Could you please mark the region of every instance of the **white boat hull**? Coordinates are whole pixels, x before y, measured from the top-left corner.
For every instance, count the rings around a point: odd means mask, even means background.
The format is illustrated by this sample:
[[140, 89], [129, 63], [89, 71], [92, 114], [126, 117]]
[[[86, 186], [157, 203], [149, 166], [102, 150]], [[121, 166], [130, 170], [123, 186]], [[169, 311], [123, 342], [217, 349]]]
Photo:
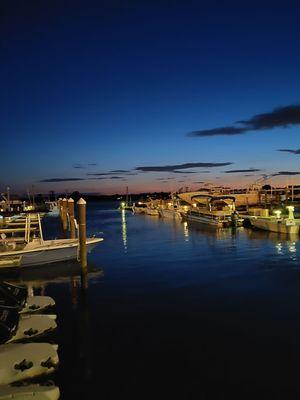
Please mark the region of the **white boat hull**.
[[256, 218], [251, 218], [250, 221], [252, 226], [256, 227], [256, 228], [273, 232], [283, 233], [286, 234], [298, 234], [299, 232], [299, 225], [294, 221], [293, 221], [278, 219]]
[[[45, 343], [29, 343], [25, 344], [6, 344], [0, 346], [0, 385], [6, 385], [26, 379], [54, 372], [55, 368], [59, 362], [57, 351], [58, 346]], [[22, 367], [25, 363], [25, 368]]]
[[16, 399], [20, 400], [24, 400], [24, 399], [28, 400], [32, 399], [33, 400], [58, 400], [60, 396], [60, 392], [58, 387], [54, 385], [48, 385], [31, 384], [29, 385], [28, 384], [21, 386], [16, 386], [6, 385], [0, 387], [0, 400]]
[[7, 343], [11, 343], [19, 341], [32, 340], [37, 337], [38, 337], [55, 330], [57, 327], [55, 320], [57, 315], [43, 315], [45, 314], [38, 315], [34, 315], [26, 314], [24, 315], [20, 315], [20, 317], [17, 330], [14, 336], [9, 339]]
[[161, 209], [160, 210], [160, 214], [162, 218], [179, 219], [181, 219], [181, 215], [180, 214], [177, 210]]
[[[59, 239], [57, 240], [46, 240], [42, 245], [36, 246], [30, 243], [22, 250], [9, 252], [1, 253], [0, 257], [21, 256], [21, 267], [25, 267], [32, 266], [48, 264], [58, 262], [75, 259], [78, 257], [78, 239]], [[87, 249], [89, 253], [99, 242], [103, 240], [102, 238], [87, 238]]]

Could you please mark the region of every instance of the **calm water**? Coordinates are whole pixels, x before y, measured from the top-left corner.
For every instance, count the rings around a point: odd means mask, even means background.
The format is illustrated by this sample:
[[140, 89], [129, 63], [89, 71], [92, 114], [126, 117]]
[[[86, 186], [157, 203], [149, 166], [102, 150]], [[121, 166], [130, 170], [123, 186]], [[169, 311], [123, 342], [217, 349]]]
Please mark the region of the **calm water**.
[[[78, 399], [95, 389], [99, 399], [120, 399], [129, 396], [168, 398], [230, 399], [234, 393], [244, 398], [261, 398], [266, 394], [275, 398], [293, 398], [300, 394], [298, 382], [300, 358], [300, 245], [298, 239], [242, 228], [236, 231], [208, 229], [195, 225], [118, 211], [113, 203], [97, 203], [88, 205], [88, 229], [90, 234], [102, 234], [105, 239], [90, 255], [89, 262], [92, 271], [86, 296], [80, 293], [76, 263], [44, 267], [32, 272], [24, 272], [21, 279], [43, 285], [45, 293], [56, 299], [59, 329], [54, 340], [59, 344], [61, 365], [54, 379], [61, 389], [63, 399]], [[48, 218], [46, 222], [48, 238], [58, 236], [58, 220]]]

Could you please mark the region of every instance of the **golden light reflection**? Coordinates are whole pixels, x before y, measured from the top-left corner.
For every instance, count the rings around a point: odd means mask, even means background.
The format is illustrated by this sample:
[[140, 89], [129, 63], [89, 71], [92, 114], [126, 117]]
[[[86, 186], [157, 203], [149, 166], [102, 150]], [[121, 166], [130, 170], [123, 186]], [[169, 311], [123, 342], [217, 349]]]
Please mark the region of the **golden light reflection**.
[[282, 248], [282, 244], [280, 242], [276, 244], [276, 249], [278, 254], [283, 254]]
[[288, 243], [288, 249], [290, 253], [296, 253], [297, 251], [296, 246], [296, 242], [292, 242]]
[[189, 241], [189, 234], [188, 225], [187, 221], [184, 221], [183, 224], [183, 230], [186, 243], [187, 242]]
[[122, 233], [122, 239], [125, 252], [127, 252], [127, 227], [126, 216], [126, 212], [123, 208], [121, 211]]

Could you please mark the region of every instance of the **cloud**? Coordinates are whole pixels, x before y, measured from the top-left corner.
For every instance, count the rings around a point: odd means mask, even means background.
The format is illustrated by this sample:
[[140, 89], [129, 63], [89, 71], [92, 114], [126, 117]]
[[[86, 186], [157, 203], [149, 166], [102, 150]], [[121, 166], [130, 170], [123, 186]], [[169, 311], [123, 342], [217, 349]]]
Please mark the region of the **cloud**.
[[258, 114], [248, 119], [244, 120], [237, 121], [234, 123], [239, 125], [234, 125], [203, 130], [199, 130], [191, 132], [186, 135], [190, 136], [198, 136], [202, 137], [206, 136], [225, 135], [234, 135], [243, 134], [250, 131], [266, 130], [275, 128], [280, 127], [288, 127], [292, 125], [300, 125], [300, 104], [296, 104], [294, 105], [290, 105], [283, 107], [278, 107], [267, 113]]
[[88, 173], [85, 175], [90, 176], [111, 176], [111, 173]]
[[157, 180], [164, 181], [168, 180], [172, 180], [176, 178], [173, 177], [169, 177], [165, 178], [157, 178]]
[[124, 170], [118, 169], [120, 170], [115, 170], [109, 171], [112, 173], [128, 173], [132, 172], [128, 170]]
[[124, 177], [120, 176], [112, 176], [108, 179], [117, 179], [126, 180]]
[[237, 135], [246, 132], [247, 130], [246, 128], [231, 126], [226, 126], [228, 127], [223, 127], [210, 129], [206, 130], [199, 130], [190, 132], [186, 135], [191, 136], [206, 136], [225, 135]]
[[73, 166], [73, 168], [78, 169], [84, 169], [88, 167], [86, 166], [97, 166], [97, 163], [86, 163], [88, 164], [80, 163], [75, 163]]
[[239, 173], [254, 172], [258, 172], [262, 170], [259, 169], [252, 168], [248, 169], [242, 169], [232, 170], [222, 171], [225, 173]]
[[205, 182], [201, 181], [197, 181], [192, 183], [196, 184], [203, 184]]
[[278, 149], [277, 151], [283, 152], [287, 152], [295, 154], [300, 154], [300, 149], [295, 150], [289, 149]]
[[300, 172], [294, 171], [280, 171], [280, 172], [273, 174], [273, 176], [277, 176], [281, 175], [286, 176], [299, 175], [300, 173]]
[[82, 164], [75, 164], [74, 163], [73, 168], [78, 169], [82, 169], [87, 168]]
[[177, 170], [193, 168], [209, 168], [225, 166], [233, 164], [232, 162], [218, 163], [212, 162], [214, 163], [207, 163], [199, 162], [197, 163], [189, 163], [173, 165], [159, 166], [141, 166], [134, 169], [136, 170], [146, 172], [159, 172], [164, 171], [180, 173]]
[[82, 181], [86, 179], [83, 178], [48, 178], [50, 179], [45, 179], [38, 181], [42, 183], [47, 182], [60, 182], [77, 181]]

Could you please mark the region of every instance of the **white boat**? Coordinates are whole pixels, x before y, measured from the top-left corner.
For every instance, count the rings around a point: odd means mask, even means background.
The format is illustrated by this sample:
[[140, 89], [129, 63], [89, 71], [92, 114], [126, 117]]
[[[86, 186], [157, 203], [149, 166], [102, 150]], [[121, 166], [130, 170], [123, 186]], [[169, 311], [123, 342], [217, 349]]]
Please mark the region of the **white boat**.
[[158, 209], [157, 209], [153, 207], [149, 206], [148, 208], [147, 206], [146, 213], [147, 215], [154, 216], [158, 216], [159, 214], [159, 213]]
[[142, 202], [137, 202], [139, 203], [134, 203], [132, 209], [134, 214], [145, 214], [147, 213], [146, 209], [147, 211], [147, 204]]
[[48, 209], [49, 210], [47, 215], [55, 217], [59, 215], [59, 210], [58, 203], [55, 201], [45, 201], [45, 203]]
[[[32, 340], [36, 338], [49, 333], [53, 331], [57, 328], [56, 319], [56, 315], [44, 315], [46, 314], [34, 315], [28, 314], [22, 315], [22, 313], [19, 317], [18, 326], [16, 330], [9, 340], [5, 343], [11, 343], [21, 341], [23, 342], [27, 340]], [[5, 312], [5, 307], [1, 313], [1, 317]]]
[[[65, 239], [45, 240], [41, 241], [38, 239], [34, 239], [34, 240], [26, 244], [23, 249], [3, 252], [0, 253], [0, 260], [6, 258], [18, 256], [21, 256], [20, 267], [24, 267], [48, 264], [63, 261], [70, 260], [78, 258], [78, 239]], [[102, 238], [87, 238], [86, 242], [87, 246], [87, 251], [89, 252], [104, 239]]]
[[194, 200], [193, 206], [186, 214], [186, 219], [192, 221], [217, 227], [231, 227], [242, 226], [243, 220], [235, 210], [235, 198], [231, 196], [224, 195], [220, 196], [200, 195], [196, 195], [192, 197], [193, 202]]
[[6, 400], [10, 399], [25, 400], [58, 400], [60, 396], [60, 392], [58, 387], [52, 384], [47, 383], [46, 385], [38, 384], [26, 384], [19, 386], [12, 385], [8, 385], [0, 386], [0, 400]]
[[288, 234], [299, 234], [299, 222], [294, 219], [294, 206], [287, 206], [288, 211], [289, 213], [288, 217], [281, 217], [281, 212], [282, 211], [278, 210], [274, 212], [275, 216], [266, 216], [262, 217], [258, 216], [254, 216], [250, 218], [250, 222], [253, 227], [273, 232]]
[[6, 385], [26, 379], [52, 373], [58, 365], [59, 361], [57, 352], [58, 346], [45, 343], [31, 343], [21, 344], [18, 343], [14, 344], [8, 344], [0, 345], [0, 385]]
[[295, 220], [290, 220], [286, 218], [279, 218], [279, 219], [275, 217], [251, 217], [250, 220], [251, 225], [256, 228], [274, 232], [289, 234], [298, 234], [299, 232], [299, 226]]
[[[79, 250], [79, 244], [78, 239], [64, 239], [44, 240], [40, 218], [38, 218], [38, 222], [37, 233], [34, 229], [34, 235], [39, 234], [39, 237], [31, 237], [32, 229], [29, 215], [26, 220], [25, 235], [23, 238], [10, 238], [10, 242], [8, 242], [6, 237], [0, 240], [0, 245], [2, 241], [2, 249], [0, 248], [0, 261], [4, 262], [6, 260], [12, 258], [21, 257], [20, 262], [20, 267], [24, 267], [41, 265], [69, 260], [78, 258]], [[89, 252], [104, 239], [102, 238], [91, 237], [86, 239], [87, 251]], [[15, 249], [9, 251], [8, 247], [11, 243]]]
[[185, 205], [182, 205], [182, 200], [173, 195], [171, 199], [165, 201], [161, 201], [158, 207], [160, 216], [163, 218], [178, 219], [182, 219], [182, 216], [186, 214], [190, 207], [189, 206], [187, 202]]

